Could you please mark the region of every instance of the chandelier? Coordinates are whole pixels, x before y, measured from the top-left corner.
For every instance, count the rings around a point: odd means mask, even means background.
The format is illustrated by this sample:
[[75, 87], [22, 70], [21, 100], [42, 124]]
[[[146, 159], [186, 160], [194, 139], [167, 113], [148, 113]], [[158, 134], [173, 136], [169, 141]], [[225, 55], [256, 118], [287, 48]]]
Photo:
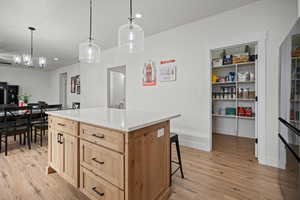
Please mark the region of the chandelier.
[[44, 57], [34, 57], [33, 44], [33, 33], [37, 30], [33, 27], [28, 27], [29, 31], [30, 29], [31, 37], [31, 43], [30, 54], [16, 55], [15, 54], [13, 60], [16, 65], [24, 65], [30, 67], [45, 68], [46, 66], [46, 58]]

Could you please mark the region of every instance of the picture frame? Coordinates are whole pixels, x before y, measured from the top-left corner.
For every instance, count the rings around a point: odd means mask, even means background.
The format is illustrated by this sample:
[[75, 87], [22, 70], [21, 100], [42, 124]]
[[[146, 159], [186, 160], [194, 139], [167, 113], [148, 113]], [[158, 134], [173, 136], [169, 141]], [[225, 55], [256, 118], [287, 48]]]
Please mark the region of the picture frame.
[[76, 89], [76, 77], [74, 76], [75, 77], [71, 77], [71, 93], [75, 93]]

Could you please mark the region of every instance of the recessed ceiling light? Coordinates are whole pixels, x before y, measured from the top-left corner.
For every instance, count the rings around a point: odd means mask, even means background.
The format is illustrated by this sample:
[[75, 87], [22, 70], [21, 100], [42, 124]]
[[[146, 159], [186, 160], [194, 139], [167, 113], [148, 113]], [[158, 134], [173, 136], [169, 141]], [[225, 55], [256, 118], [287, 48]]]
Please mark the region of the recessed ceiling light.
[[135, 16], [137, 19], [142, 18], [142, 14], [140, 13], [136, 13]]
[[56, 56], [54, 59], [54, 61], [58, 61], [59, 60]]

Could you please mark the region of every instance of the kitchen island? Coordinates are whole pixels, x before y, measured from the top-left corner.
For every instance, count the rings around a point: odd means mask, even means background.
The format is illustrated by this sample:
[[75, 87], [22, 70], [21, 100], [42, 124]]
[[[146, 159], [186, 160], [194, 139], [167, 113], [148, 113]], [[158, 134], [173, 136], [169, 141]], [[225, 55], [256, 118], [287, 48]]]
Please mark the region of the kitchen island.
[[69, 110], [50, 112], [46, 112], [49, 116], [48, 143], [48, 161], [47, 174], [57, 173], [75, 187], [79, 188], [84, 194], [92, 200], [163, 200], [168, 199], [170, 192], [170, 120], [180, 116], [179, 114], [156, 113], [126, 110], [111, 109], [99, 107], [94, 108], [75, 110]]

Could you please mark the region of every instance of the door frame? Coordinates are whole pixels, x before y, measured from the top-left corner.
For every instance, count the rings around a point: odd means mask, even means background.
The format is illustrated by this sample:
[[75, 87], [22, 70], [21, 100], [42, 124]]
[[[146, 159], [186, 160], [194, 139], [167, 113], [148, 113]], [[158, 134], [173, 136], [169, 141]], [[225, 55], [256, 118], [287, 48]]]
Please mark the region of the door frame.
[[[212, 91], [211, 78], [212, 74], [211, 61], [211, 50], [250, 43], [257, 43], [257, 53], [259, 57], [257, 61], [257, 74], [256, 78], [257, 82], [257, 92], [256, 96], [258, 96], [257, 108], [258, 112], [256, 114], [256, 121], [257, 127], [256, 127], [258, 143], [257, 146], [257, 156], [259, 164], [268, 164], [267, 155], [267, 144], [266, 135], [267, 137], [266, 128], [266, 49], [267, 45], [268, 31], [264, 32], [260, 32], [255, 34], [252, 33], [238, 39], [229, 39], [226, 41], [222, 41], [216, 42], [216, 44], [209, 47], [207, 51], [208, 56], [207, 57], [207, 66], [209, 66], [209, 94], [211, 95]], [[209, 110], [210, 108], [209, 119], [210, 124], [209, 131], [210, 131], [209, 136], [209, 144], [208, 148], [210, 152], [212, 150], [213, 143], [212, 138], [212, 99], [210, 96], [209, 101]]]
[[110, 108], [110, 84], [111, 86], [110, 81], [111, 81], [110, 78], [110, 72], [112, 71], [119, 72], [120, 68], [124, 68], [125, 69], [124, 72], [125, 77], [124, 78], [124, 89], [125, 101], [124, 108], [122, 109], [126, 109], [127, 105], [126, 90], [126, 65], [121, 65], [119, 66], [111, 67], [107, 68], [107, 107]]
[[[59, 76], [59, 101], [61, 105], [62, 103], [63, 107], [67, 107], [67, 101], [68, 103], [67, 97], [68, 87], [67, 89], [68, 81], [68, 76], [67, 72], [62, 72], [64, 73], [60, 73]], [[63, 77], [65, 77], [65, 85], [64, 90], [65, 88], [64, 97], [64, 102], [62, 102], [62, 97], [63, 93], [62, 82]]]

